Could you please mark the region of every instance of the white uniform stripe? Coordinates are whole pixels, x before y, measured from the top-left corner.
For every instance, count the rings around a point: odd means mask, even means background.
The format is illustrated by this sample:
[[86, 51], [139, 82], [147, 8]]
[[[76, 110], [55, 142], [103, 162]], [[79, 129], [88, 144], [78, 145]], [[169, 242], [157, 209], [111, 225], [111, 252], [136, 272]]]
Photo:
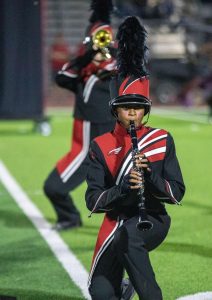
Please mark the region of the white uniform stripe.
[[88, 80], [85, 85], [84, 92], [83, 90], [84, 103], [87, 103], [90, 96], [91, 91], [95, 83], [95, 82], [99, 80], [98, 77], [97, 77], [94, 75], [92, 75]]
[[[130, 170], [131, 168], [132, 170], [133, 164], [134, 163], [130, 162], [129, 166], [128, 166], [123, 175], [128, 174]], [[118, 184], [118, 183], [117, 182], [117, 184]]]
[[[99, 260], [101, 257], [101, 256], [107, 248], [112, 241], [114, 237], [110, 235], [110, 238], [106, 240], [106, 244], [105, 242], [101, 248], [100, 253], [99, 251], [98, 256], [96, 256], [92, 266], [92, 268], [89, 275], [88, 280], [88, 287], [90, 286], [92, 277], [94, 272]], [[117, 229], [117, 226], [116, 227]]]
[[[85, 147], [86, 142], [85, 138], [86, 140], [86, 133], [83, 131], [85, 131], [87, 126], [90, 125], [90, 122], [86, 121], [83, 121], [82, 128], [82, 135], [83, 143], [82, 148], [78, 155], [75, 158], [66, 168], [61, 174], [61, 178], [65, 177], [67, 174], [71, 169], [78, 161], [79, 157], [81, 157]], [[90, 127], [89, 128], [90, 130]]]
[[139, 80], [139, 82], [141, 78], [145, 78], [145, 76], [142, 77], [134, 80], [134, 81], [127, 85], [127, 86], [124, 90], [122, 94], [124, 94], [127, 89], [135, 82]]
[[[144, 153], [146, 157], [160, 153], [164, 153], [166, 151], [166, 147], [162, 147], [146, 152], [144, 152]], [[126, 170], [125, 169], [124, 175], [129, 173], [130, 170], [133, 166], [132, 161]]]
[[[130, 162], [130, 161], [132, 157], [131, 158], [131, 153], [129, 153], [129, 154], [125, 160], [119, 173], [116, 181], [116, 185], [118, 185], [121, 177], [125, 169]], [[139, 149], [140, 151], [143, 147], [143, 145], [142, 145], [149, 137], [161, 129], [156, 129], [154, 130], [149, 133], [142, 139], [141, 140], [138, 144]], [[153, 142], [152, 141], [152, 140], [148, 142], [149, 143]], [[146, 142], [145, 147], [147, 144]]]
[[150, 151], [144, 152], [145, 156], [148, 157], [156, 154], [163, 153], [166, 151], [166, 146], [162, 147], [159, 148], [155, 149], [154, 149]]
[[[64, 64], [62, 68], [62, 72], [63, 71], [67, 70], [67, 68], [69, 64], [68, 62]], [[59, 73], [61, 72], [60, 70]]]
[[81, 151], [69, 165], [63, 172], [61, 175], [61, 178], [63, 182], [66, 182], [73, 174], [78, 168], [85, 158], [87, 154], [89, 149], [90, 139], [90, 122], [86, 121], [83, 121], [83, 146]]
[[110, 71], [114, 70], [115, 65], [116, 67], [116, 63], [115, 59], [112, 63], [108, 64], [104, 67], [105, 70]]
[[133, 81], [129, 84], [127, 86], [124, 90], [122, 94], [124, 94], [127, 89], [135, 82], [141, 79], [139, 78]]
[[76, 78], [79, 76], [77, 74], [68, 72], [69, 71], [59, 71], [58, 74], [61, 74], [71, 78]]
[[175, 198], [172, 191], [171, 187], [168, 181], [166, 180], [165, 180], [169, 190], [168, 192], [170, 193], [172, 199], [176, 204], [180, 204]]
[[[95, 210], [98, 204], [102, 197], [107, 191], [106, 189], [105, 191], [101, 193], [96, 202], [94, 208], [93, 208], [91, 213], [93, 213]], [[107, 211], [108, 211], [108, 210], [107, 209]]]
[[14, 200], [17, 204], [32, 223], [46, 242], [57, 259], [68, 274], [71, 279], [79, 288], [86, 299], [91, 299], [88, 292], [87, 286], [88, 274], [84, 267], [74, 254], [68, 247], [62, 239], [58, 233], [51, 228], [51, 224], [47, 221], [39, 210], [19, 185], [0, 160], [0, 180], [8, 191]]
[[165, 135], [162, 135], [153, 139], [152, 139], [149, 141], [143, 144], [142, 142], [142, 147], [139, 142], [138, 144], [139, 149], [142, 149], [153, 142], [154, 142], [161, 139], [168, 136], [166, 135], [168, 134], [163, 134]]
[[[145, 141], [151, 136], [155, 133], [159, 131], [161, 129], [154, 129], [154, 130], [147, 134], [144, 138], [140, 140], [138, 144], [140, 150], [140, 147], [144, 142]], [[152, 141], [151, 139], [150, 143]]]

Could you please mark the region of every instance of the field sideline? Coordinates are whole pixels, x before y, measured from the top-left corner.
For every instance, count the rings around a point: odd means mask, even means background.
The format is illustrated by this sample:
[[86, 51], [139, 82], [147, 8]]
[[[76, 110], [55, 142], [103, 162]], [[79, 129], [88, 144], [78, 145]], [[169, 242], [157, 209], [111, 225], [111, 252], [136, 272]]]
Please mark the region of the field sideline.
[[[44, 137], [33, 131], [33, 125], [31, 121], [0, 121], [0, 159], [26, 195], [45, 218], [45, 227], [41, 221], [40, 215], [32, 214], [35, 222], [30, 222], [16, 202], [0, 178], [0, 198], [1, 206], [0, 231], [1, 235], [0, 248], [0, 295], [16, 296], [18, 300], [32, 299], [39, 300], [53, 299], [64, 300], [85, 299], [87, 294], [84, 290], [86, 275], [89, 269], [97, 232], [103, 215], [92, 216], [88, 219], [88, 212], [84, 204], [85, 183], [75, 190], [73, 194], [76, 203], [82, 214], [84, 224], [82, 228], [61, 233], [57, 241], [61, 240], [64, 247], [67, 245], [85, 269], [83, 283], [80, 287], [76, 287], [76, 281], [72, 276], [79, 275], [80, 266], [72, 268], [70, 255], [66, 260], [68, 270], [65, 271], [66, 266], [62, 267], [61, 260], [55, 258], [55, 253], [44, 240], [34, 226], [47, 230], [47, 235], [50, 239], [51, 225], [55, 220], [55, 214], [49, 203], [45, 198], [42, 191], [43, 181], [58, 159], [67, 152], [70, 142], [71, 120], [68, 112], [50, 112], [53, 131], [52, 136]], [[212, 162], [211, 158], [212, 142], [212, 125], [207, 124], [206, 111], [194, 110], [188, 111], [176, 109], [163, 110], [159, 108], [154, 108], [149, 121], [150, 126], [168, 129], [175, 138], [178, 157], [180, 161], [187, 189], [182, 207], [168, 206], [167, 208], [172, 217], [172, 227], [168, 237], [163, 245], [150, 254], [157, 278], [162, 288], [165, 300], [175, 300], [186, 295], [212, 291], [211, 269], [212, 253], [212, 222], [211, 218], [212, 210], [211, 198], [212, 194], [211, 178]], [[189, 299], [212, 299], [212, 295], [194, 297]], [[62, 260], [65, 256], [65, 248], [59, 248]]]

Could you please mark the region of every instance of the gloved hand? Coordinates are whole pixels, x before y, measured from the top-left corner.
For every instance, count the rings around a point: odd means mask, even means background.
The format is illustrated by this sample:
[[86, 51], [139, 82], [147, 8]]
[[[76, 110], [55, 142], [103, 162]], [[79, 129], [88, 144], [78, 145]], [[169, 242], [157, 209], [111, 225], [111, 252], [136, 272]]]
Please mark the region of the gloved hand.
[[86, 53], [80, 56], [79, 56], [72, 60], [71, 64], [68, 66], [72, 69], [78, 72], [79, 71], [83, 68], [85, 67], [91, 62], [98, 51], [97, 51], [93, 49], [89, 49], [89, 50], [85, 52]]
[[124, 176], [120, 185], [121, 193], [124, 194], [129, 193], [131, 191], [130, 186], [131, 185], [129, 181], [130, 179], [130, 173], [129, 173]]
[[140, 172], [136, 171], [138, 170], [131, 169], [129, 173], [124, 176], [121, 183], [121, 193], [127, 193], [131, 191], [140, 189], [140, 187], [144, 184], [144, 180]]

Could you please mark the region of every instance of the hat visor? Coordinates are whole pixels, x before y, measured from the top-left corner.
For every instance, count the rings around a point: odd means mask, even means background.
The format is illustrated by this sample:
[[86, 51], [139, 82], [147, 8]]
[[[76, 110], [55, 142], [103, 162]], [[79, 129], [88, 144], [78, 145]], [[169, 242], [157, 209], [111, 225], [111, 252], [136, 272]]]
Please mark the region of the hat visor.
[[150, 106], [151, 104], [149, 99], [144, 96], [143, 96], [139, 94], [129, 94], [125, 95], [119, 96], [112, 100], [112, 106], [142, 106], [140, 107], [146, 106]]

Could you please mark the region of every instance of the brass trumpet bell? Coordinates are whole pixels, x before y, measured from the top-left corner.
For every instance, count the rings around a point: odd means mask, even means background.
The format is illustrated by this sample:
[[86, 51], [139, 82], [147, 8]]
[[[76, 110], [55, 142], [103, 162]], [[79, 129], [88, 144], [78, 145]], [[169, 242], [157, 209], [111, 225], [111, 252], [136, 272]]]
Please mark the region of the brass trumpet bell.
[[98, 49], [102, 49], [108, 47], [112, 41], [112, 35], [109, 31], [105, 30], [98, 30], [93, 36], [92, 38], [93, 42], [93, 43]]

